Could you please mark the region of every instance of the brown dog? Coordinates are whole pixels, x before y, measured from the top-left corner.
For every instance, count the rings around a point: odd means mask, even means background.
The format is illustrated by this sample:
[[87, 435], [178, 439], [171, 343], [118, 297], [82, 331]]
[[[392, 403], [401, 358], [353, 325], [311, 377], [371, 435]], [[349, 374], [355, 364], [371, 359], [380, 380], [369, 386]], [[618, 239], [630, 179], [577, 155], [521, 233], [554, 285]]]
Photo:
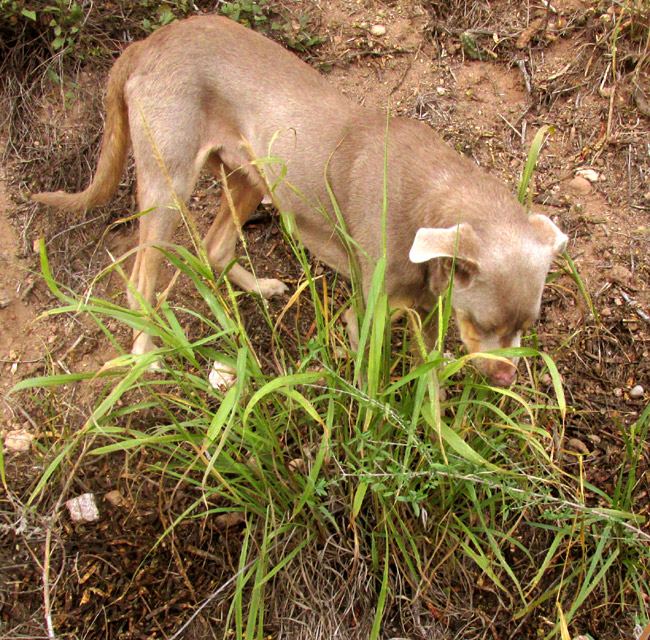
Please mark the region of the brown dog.
[[[313, 254], [343, 274], [350, 275], [349, 255], [332, 222], [336, 220], [327, 186], [333, 193], [356, 251], [364, 289], [367, 294], [376, 260], [382, 255], [382, 219], [384, 180], [384, 157], [387, 152], [386, 253], [386, 290], [393, 308], [413, 308], [424, 317], [433, 307], [454, 271], [452, 299], [466, 347], [471, 353], [519, 345], [520, 335], [537, 317], [545, 278], [553, 258], [565, 248], [567, 238], [545, 215], [528, 215], [502, 184], [480, 171], [472, 162], [452, 150], [425, 124], [410, 119], [389, 118], [381, 111], [361, 107], [341, 95], [316, 71], [272, 41], [223, 17], [201, 16], [169, 25], [127, 48], [112, 68], [106, 95], [107, 119], [97, 170], [90, 186], [80, 194], [39, 193], [33, 199], [61, 208], [81, 210], [106, 202], [116, 189], [124, 169], [130, 138], [135, 156], [140, 211], [151, 210], [140, 218], [140, 244], [131, 278], [133, 288], [151, 304], [162, 254], [156, 247], [170, 239], [181, 218], [174, 199], [187, 200], [203, 167], [226, 179], [231, 198], [224, 197], [204, 243], [212, 266], [221, 271], [232, 261], [239, 228], [271, 190], [281, 209], [292, 214], [301, 240]], [[275, 279], [257, 279], [237, 263], [229, 270], [229, 278], [241, 288], [267, 297], [285, 292], [287, 286]], [[494, 384], [508, 386], [515, 377], [515, 360], [478, 359], [478, 367]], [[136, 334], [132, 352], [143, 353], [154, 347], [150, 335]], [[128, 293], [131, 308], [138, 308], [137, 296]]]

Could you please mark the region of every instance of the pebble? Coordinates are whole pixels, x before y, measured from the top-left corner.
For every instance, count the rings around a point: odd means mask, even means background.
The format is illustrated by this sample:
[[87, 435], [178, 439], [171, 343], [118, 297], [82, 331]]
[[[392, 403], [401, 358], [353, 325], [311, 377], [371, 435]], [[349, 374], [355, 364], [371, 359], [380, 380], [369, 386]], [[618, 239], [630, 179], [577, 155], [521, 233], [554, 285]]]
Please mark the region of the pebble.
[[640, 385], [635, 385], [629, 392], [629, 396], [632, 398], [639, 398], [643, 396], [645, 392], [645, 391], [644, 387]]
[[19, 430], [14, 430], [9, 432], [5, 435], [3, 443], [7, 450], [18, 453], [26, 452], [30, 450], [34, 436], [23, 428]]
[[596, 182], [601, 179], [601, 175], [593, 169], [589, 168], [583, 168], [576, 171], [576, 175], [585, 179], [592, 183]]
[[215, 389], [226, 391], [235, 385], [237, 381], [236, 370], [233, 368], [215, 361], [208, 376], [210, 386]]
[[71, 499], [65, 503], [68, 509], [70, 516], [73, 521], [92, 522], [99, 519], [99, 513], [96, 504], [94, 493], [87, 493]]
[[112, 490], [105, 495], [104, 498], [107, 501], [113, 506], [120, 506], [125, 502], [124, 497], [119, 490]]
[[608, 276], [609, 276], [610, 281], [620, 284], [627, 284], [631, 281], [632, 275], [631, 271], [621, 265], [615, 265], [609, 272]]
[[386, 31], [387, 31], [386, 26], [385, 26], [381, 24], [376, 24], [371, 27], [371, 31], [370, 29], [372, 35], [378, 37], [385, 35]]
[[570, 438], [568, 443], [571, 447], [577, 451], [586, 455], [590, 453], [588, 448], [585, 443], [577, 438]]

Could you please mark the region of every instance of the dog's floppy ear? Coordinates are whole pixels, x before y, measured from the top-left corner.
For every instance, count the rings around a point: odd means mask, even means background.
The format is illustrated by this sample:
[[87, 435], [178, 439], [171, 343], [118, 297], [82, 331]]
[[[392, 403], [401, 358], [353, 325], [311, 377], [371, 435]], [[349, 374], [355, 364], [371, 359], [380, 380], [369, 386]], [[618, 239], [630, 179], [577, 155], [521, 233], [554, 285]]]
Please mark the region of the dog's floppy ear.
[[529, 220], [539, 241], [550, 247], [552, 254], [556, 256], [563, 252], [567, 245], [568, 238], [547, 216], [540, 214], [530, 214]]
[[469, 286], [479, 270], [478, 255], [478, 244], [476, 235], [470, 224], [462, 223], [446, 229], [436, 228], [420, 228], [417, 232], [409, 254], [410, 260], [415, 263], [420, 263], [435, 260], [430, 271], [432, 282], [432, 289], [437, 292], [442, 291], [448, 281], [454, 264], [454, 285], [459, 288], [465, 288]]

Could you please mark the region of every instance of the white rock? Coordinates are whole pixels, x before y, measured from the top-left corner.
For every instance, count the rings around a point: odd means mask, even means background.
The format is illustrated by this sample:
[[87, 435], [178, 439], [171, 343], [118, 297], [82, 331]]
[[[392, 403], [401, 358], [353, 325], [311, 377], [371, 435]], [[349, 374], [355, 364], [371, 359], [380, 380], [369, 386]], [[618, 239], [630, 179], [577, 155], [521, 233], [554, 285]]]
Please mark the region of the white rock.
[[590, 168], [582, 168], [577, 170], [576, 171], [576, 175], [586, 179], [587, 180], [592, 183], [596, 182], [601, 179], [601, 175], [596, 171]]
[[644, 387], [640, 385], [635, 385], [629, 392], [629, 396], [632, 398], [639, 398], [643, 396], [645, 392], [645, 391]]
[[30, 451], [31, 443], [34, 438], [33, 434], [29, 433], [24, 428], [19, 430], [14, 430], [7, 433], [4, 438], [4, 445], [7, 450], [18, 453]]
[[99, 519], [99, 513], [96, 504], [94, 493], [87, 493], [71, 499], [65, 503], [68, 509], [70, 516], [73, 521], [93, 522]]
[[212, 388], [224, 391], [235, 385], [237, 378], [235, 369], [227, 365], [215, 361], [209, 374], [208, 380]]
[[386, 26], [385, 26], [381, 24], [376, 24], [372, 26], [370, 30], [372, 35], [378, 37], [385, 35], [386, 31], [387, 31]]

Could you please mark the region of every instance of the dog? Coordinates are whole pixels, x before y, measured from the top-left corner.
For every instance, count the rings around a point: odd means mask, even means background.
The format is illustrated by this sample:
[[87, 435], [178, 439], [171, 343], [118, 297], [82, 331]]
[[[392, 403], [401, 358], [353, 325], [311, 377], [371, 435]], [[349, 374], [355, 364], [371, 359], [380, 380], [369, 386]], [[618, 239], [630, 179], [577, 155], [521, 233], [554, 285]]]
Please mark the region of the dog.
[[[263, 199], [272, 197], [280, 209], [291, 214], [301, 241], [317, 258], [349, 277], [352, 269], [347, 245], [353, 247], [364, 293], [368, 294], [376, 262], [383, 254], [385, 233], [386, 289], [391, 309], [411, 309], [425, 319], [453, 277], [451, 300], [460, 328], [461, 338], [470, 354], [519, 345], [521, 333], [537, 319], [546, 275], [554, 258], [565, 249], [567, 237], [547, 216], [527, 213], [504, 185], [451, 148], [424, 123], [358, 105], [339, 93], [315, 70], [273, 41], [222, 16], [195, 16], [166, 26], [126, 48], [112, 68], [106, 91], [106, 123], [96, 172], [89, 187], [79, 193], [52, 192], [35, 194], [33, 200], [67, 210], [83, 210], [107, 202], [119, 185], [131, 143], [135, 160], [140, 221], [139, 246], [127, 294], [130, 308], [139, 309], [139, 297], [152, 304], [162, 254], [158, 247], [169, 241], [180, 220], [179, 202], [189, 199], [200, 171], [205, 167], [224, 182], [221, 203], [204, 243], [210, 263], [219, 273], [233, 262], [239, 230]], [[288, 287], [278, 279], [257, 279], [236, 261], [227, 275], [241, 289], [267, 297], [284, 294]], [[476, 358], [477, 367], [495, 386], [509, 386], [516, 378], [516, 360]], [[152, 337], [142, 331], [134, 336], [133, 353], [144, 353], [153, 348]], [[338, 231], [333, 193], [349, 242]]]

